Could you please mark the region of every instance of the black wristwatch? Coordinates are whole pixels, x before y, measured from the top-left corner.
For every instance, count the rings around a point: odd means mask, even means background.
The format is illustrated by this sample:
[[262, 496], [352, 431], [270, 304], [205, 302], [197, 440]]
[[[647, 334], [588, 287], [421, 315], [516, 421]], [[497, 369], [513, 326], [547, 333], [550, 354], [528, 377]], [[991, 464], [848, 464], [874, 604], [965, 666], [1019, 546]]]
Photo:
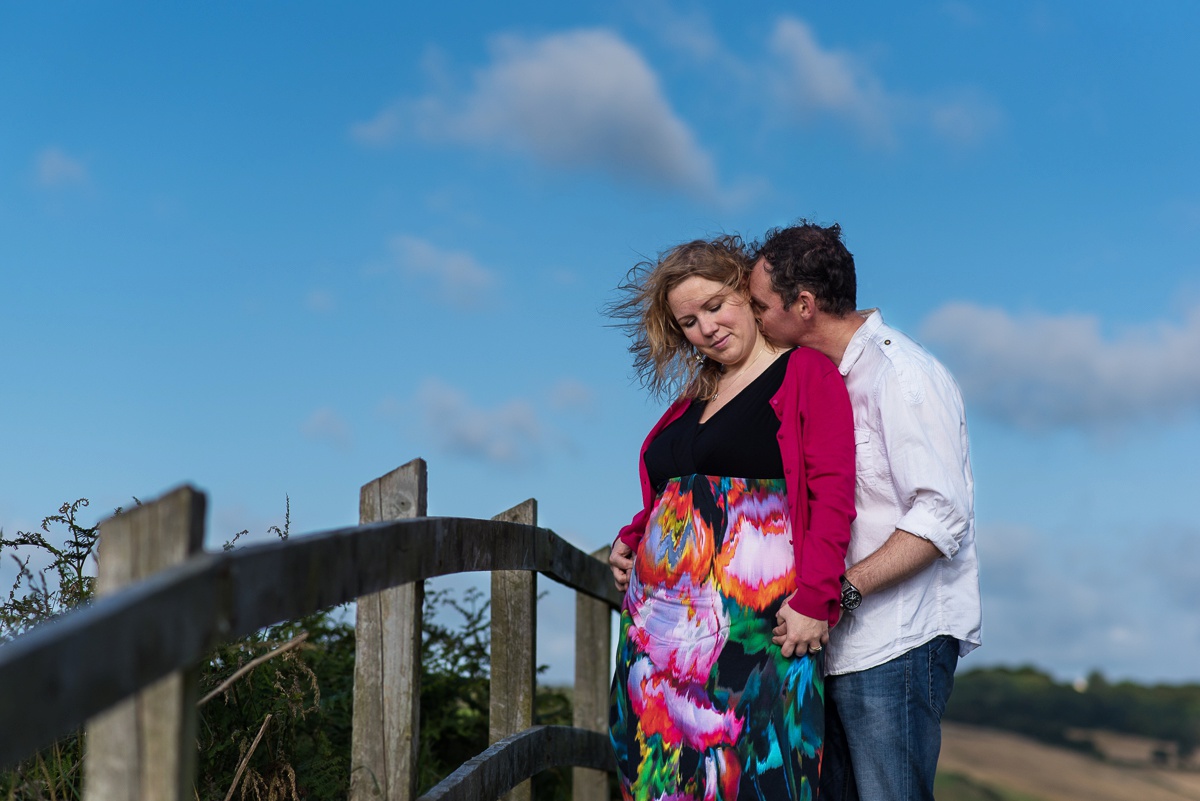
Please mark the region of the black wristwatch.
[[841, 578], [841, 606], [844, 611], [853, 611], [862, 603], [862, 593], [843, 575]]

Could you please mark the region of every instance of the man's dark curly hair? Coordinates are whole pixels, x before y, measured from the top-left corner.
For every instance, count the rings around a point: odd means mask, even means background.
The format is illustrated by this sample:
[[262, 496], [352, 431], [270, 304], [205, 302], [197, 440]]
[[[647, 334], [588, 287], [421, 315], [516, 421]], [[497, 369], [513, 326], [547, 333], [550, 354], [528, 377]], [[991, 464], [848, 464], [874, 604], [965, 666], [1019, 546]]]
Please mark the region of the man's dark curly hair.
[[840, 224], [825, 227], [802, 220], [797, 225], [769, 230], [761, 244], [756, 244], [753, 257], [755, 263], [763, 257], [769, 265], [772, 287], [781, 297], [785, 309], [790, 308], [803, 290], [812, 292], [819, 310], [840, 318], [856, 310], [856, 277], [853, 257], [842, 241]]

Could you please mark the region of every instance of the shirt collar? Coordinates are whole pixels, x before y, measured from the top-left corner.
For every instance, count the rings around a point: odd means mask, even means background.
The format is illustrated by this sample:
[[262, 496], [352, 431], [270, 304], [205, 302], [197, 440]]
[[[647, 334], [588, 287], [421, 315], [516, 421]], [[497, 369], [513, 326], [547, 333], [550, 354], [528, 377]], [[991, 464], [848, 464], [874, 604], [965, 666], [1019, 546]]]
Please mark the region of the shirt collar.
[[839, 367], [839, 372], [846, 377], [863, 352], [867, 343], [883, 325], [882, 313], [876, 308], [857, 311], [860, 316], [864, 318], [864, 322], [857, 330], [848, 342]]

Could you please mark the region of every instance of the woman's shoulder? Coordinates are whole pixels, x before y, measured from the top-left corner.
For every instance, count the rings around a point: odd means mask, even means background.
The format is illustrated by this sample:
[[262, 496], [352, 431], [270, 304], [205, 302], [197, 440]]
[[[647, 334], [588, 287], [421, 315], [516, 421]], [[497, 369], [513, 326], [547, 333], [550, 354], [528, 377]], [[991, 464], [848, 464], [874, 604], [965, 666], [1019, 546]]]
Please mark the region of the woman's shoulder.
[[681, 396], [669, 405], [660, 418], [656, 430], [661, 427], [667, 425], [685, 413], [694, 399], [686, 396]]

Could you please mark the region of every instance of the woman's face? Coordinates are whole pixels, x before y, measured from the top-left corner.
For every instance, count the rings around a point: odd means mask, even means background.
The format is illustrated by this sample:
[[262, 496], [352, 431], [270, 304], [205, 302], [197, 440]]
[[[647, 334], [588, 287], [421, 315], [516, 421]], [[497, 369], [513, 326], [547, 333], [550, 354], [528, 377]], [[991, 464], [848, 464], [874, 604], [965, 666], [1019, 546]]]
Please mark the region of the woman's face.
[[688, 341], [702, 354], [724, 365], [736, 366], [742, 363], [751, 355], [758, 341], [759, 331], [747, 296], [710, 279], [695, 276], [685, 279], [666, 294], [669, 308]]

